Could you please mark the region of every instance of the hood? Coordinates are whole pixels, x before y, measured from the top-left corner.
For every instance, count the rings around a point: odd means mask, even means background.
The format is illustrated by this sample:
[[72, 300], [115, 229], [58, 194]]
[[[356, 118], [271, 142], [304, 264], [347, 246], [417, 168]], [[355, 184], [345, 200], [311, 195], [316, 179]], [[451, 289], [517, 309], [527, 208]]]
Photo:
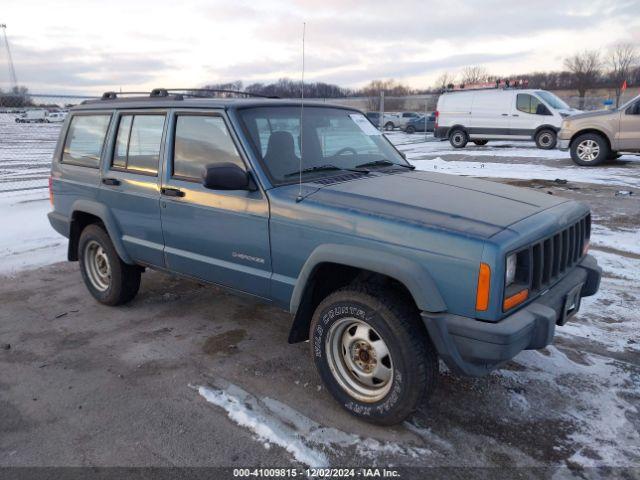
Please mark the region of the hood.
[[419, 171], [410, 171], [403, 173], [375, 173], [370, 176], [323, 186], [313, 193], [307, 195], [304, 202], [319, 203], [323, 206], [373, 217], [383, 217], [390, 221], [398, 221], [457, 232], [478, 237], [489, 238], [509, 226], [532, 215], [568, 200], [522, 188], [518, 188], [494, 182], [453, 175]]
[[568, 117], [572, 120], [576, 120], [584, 118], [590, 118], [611, 115], [617, 112], [614, 110], [595, 110], [597, 111], [584, 112], [573, 114]]
[[574, 116], [583, 113], [583, 111], [577, 109], [571, 108], [567, 109], [558, 109], [556, 110], [561, 116], [565, 118], [570, 116]]

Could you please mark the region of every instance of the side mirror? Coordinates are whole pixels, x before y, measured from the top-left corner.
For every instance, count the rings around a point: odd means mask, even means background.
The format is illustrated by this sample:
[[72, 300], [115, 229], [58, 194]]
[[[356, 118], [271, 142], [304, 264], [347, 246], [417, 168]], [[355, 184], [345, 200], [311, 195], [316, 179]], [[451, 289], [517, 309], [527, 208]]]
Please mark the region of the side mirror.
[[256, 187], [249, 173], [235, 163], [226, 162], [216, 164], [212, 164], [205, 167], [203, 172], [202, 183], [205, 188], [215, 190], [249, 190], [254, 191]]

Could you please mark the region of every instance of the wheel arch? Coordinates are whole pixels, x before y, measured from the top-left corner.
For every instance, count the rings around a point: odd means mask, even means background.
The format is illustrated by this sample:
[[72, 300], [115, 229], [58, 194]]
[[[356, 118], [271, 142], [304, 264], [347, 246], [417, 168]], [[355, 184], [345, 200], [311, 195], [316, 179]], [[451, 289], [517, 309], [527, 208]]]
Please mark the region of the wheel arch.
[[452, 132], [459, 129], [460, 130], [464, 131], [468, 138], [469, 132], [467, 128], [463, 125], [459, 124], [456, 124], [449, 127], [448, 128], [446, 134], [446, 139], [450, 138], [451, 132]]
[[98, 223], [104, 227], [108, 234], [118, 254], [124, 263], [135, 264], [126, 251], [122, 242], [120, 230], [113, 216], [106, 206], [96, 202], [87, 200], [78, 200], [72, 204], [69, 237], [68, 256], [68, 260], [73, 261], [78, 261], [77, 247], [81, 232], [88, 225]]
[[338, 245], [324, 245], [317, 248], [310, 256], [299, 274], [290, 302], [290, 311], [294, 317], [289, 336], [289, 343], [295, 343], [308, 339], [308, 331], [312, 315], [320, 301], [327, 295], [361, 277], [368, 281], [388, 281], [395, 288], [411, 299], [419, 310], [435, 313], [445, 311], [446, 306], [431, 275], [424, 267], [404, 257], [385, 252], [374, 251], [357, 247]]
[[550, 130], [557, 134], [560, 130], [560, 128], [552, 125], [546, 124], [537, 127], [534, 132], [532, 138], [535, 139], [535, 138], [541, 131], [546, 130]]
[[609, 137], [605, 132], [600, 129], [594, 128], [585, 128], [580, 130], [573, 134], [570, 140], [570, 146], [572, 146], [574, 141], [580, 136], [586, 134], [595, 134], [600, 136], [604, 138], [607, 143], [609, 149], [612, 150], [612, 145], [611, 141]]

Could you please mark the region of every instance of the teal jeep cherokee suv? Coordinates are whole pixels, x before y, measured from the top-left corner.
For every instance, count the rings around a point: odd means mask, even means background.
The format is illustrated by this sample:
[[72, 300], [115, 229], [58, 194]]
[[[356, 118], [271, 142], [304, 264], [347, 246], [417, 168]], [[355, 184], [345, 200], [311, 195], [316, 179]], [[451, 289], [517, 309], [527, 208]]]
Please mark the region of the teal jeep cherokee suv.
[[453, 372], [483, 376], [526, 349], [541, 349], [552, 342], [555, 330], [579, 310], [581, 298], [596, 293], [602, 272], [588, 252], [591, 224], [589, 209], [585, 204], [489, 181], [415, 170], [360, 111], [344, 107], [266, 98], [216, 98], [214, 92], [156, 90], [146, 97], [125, 97], [112, 93], [70, 109], [54, 156], [51, 176], [52, 226], [69, 239], [68, 260], [79, 261], [81, 275], [90, 293], [103, 304], [119, 305], [135, 298], [145, 268], [167, 271], [249, 294], [292, 312], [289, 342], [309, 341], [311, 355], [328, 390], [345, 409], [368, 421], [386, 425], [403, 421], [434, 390], [441, 358]]

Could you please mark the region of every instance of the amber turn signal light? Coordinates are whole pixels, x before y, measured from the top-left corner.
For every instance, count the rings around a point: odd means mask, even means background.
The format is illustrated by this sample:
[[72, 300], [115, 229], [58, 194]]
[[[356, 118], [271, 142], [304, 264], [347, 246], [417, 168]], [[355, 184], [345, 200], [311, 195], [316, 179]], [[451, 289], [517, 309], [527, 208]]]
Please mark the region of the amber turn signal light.
[[476, 305], [476, 310], [481, 311], [485, 311], [488, 309], [489, 301], [490, 285], [490, 281], [491, 271], [489, 265], [485, 263], [481, 263], [479, 268], [477, 288]]
[[525, 301], [528, 297], [529, 292], [528, 289], [524, 289], [519, 292], [511, 296], [506, 298], [503, 303], [503, 310], [506, 311], [516, 306]]

